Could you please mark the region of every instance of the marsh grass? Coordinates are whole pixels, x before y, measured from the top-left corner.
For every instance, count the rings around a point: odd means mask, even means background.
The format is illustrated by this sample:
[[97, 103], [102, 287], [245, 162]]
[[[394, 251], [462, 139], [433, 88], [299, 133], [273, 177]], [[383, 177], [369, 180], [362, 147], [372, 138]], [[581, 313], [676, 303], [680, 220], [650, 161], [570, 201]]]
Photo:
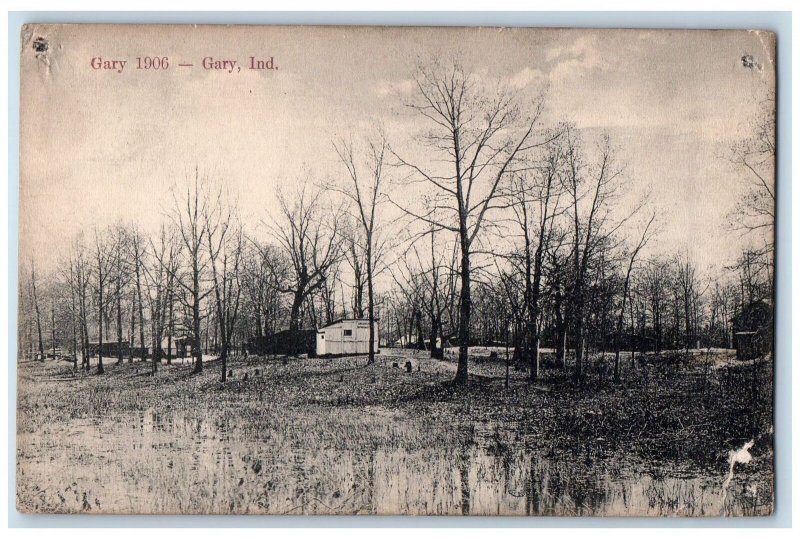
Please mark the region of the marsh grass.
[[[200, 376], [192, 376], [188, 365], [162, 366], [154, 377], [135, 364], [110, 365], [104, 375], [73, 374], [66, 363], [20, 363], [17, 452], [17, 506], [21, 511], [72, 513], [262, 514], [449, 514], [702, 516], [768, 514], [772, 505], [772, 450], [764, 413], [752, 414], [751, 373], [726, 367], [709, 374], [693, 364], [641, 366], [619, 386], [595, 379], [582, 388], [574, 387], [562, 370], [547, 370], [541, 387], [530, 386], [518, 372], [507, 390], [488, 364], [466, 389], [451, 385], [451, 365], [405, 351], [401, 355], [384, 354], [375, 365], [365, 366], [365, 358], [275, 360], [255, 357], [231, 361], [235, 376], [222, 387], [213, 361]], [[752, 463], [738, 468], [725, 497], [720, 489], [728, 469], [727, 452], [748, 436], [756, 439]], [[395, 360], [409, 358], [415, 363], [413, 373], [390, 367]]]

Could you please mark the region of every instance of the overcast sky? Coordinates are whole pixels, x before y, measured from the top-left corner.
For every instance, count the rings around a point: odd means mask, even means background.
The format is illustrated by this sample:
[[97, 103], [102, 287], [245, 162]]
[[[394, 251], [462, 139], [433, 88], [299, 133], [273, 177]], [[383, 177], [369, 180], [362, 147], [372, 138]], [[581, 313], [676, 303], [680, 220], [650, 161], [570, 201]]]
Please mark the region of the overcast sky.
[[[658, 249], [688, 250], [704, 268], [729, 262], [740, 242], [725, 227], [725, 217], [742, 191], [742, 181], [725, 157], [730, 144], [743, 136], [759, 102], [774, 82], [769, 36], [753, 32], [476, 29], [408, 29], [237, 27], [31, 27], [23, 37], [21, 127], [20, 257], [51, 266], [77, 232], [123, 219], [153, 224], [171, 203], [168, 187], [187, 178], [195, 166], [223, 179], [239, 199], [243, 219], [254, 226], [273, 209], [276, 185], [294, 186], [305, 169], [321, 176], [342, 174], [331, 146], [332, 138], [362, 131], [377, 121], [383, 124], [393, 146], [406, 149], [423, 124], [402, 104], [412, 96], [415, 65], [436, 58], [460, 58], [465, 67], [484, 80], [498, 80], [513, 88], [524, 103], [547, 87], [546, 122], [571, 121], [589, 137], [608, 132], [626, 165], [625, 180], [633, 192], [649, 191], [664, 223]], [[136, 56], [169, 56], [170, 68], [164, 72], [135, 70]], [[238, 61], [242, 72], [205, 71], [200, 64], [205, 56]], [[128, 60], [123, 72], [91, 69], [92, 57]], [[251, 71], [246, 69], [249, 56], [273, 57], [277, 71]], [[30, 39], [44, 34], [51, 46], [45, 58], [35, 58]], [[746, 69], [740, 59], [750, 53], [761, 69]]]

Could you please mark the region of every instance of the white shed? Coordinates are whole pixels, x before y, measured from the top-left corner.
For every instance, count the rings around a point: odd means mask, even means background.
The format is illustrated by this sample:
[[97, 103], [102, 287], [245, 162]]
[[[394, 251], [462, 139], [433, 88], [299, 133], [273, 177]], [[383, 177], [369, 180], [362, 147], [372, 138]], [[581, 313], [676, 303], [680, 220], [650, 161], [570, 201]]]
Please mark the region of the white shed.
[[[369, 319], [340, 319], [319, 329], [316, 335], [316, 350], [318, 356], [331, 355], [352, 355], [369, 353]], [[379, 324], [376, 318], [374, 325], [375, 352], [379, 353]]]

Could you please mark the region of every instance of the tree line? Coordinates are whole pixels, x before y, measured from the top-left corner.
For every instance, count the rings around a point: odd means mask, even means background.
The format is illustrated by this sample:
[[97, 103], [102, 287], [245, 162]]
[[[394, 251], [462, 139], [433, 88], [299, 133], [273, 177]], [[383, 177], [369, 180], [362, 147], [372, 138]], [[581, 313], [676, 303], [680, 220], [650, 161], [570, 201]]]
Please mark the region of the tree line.
[[[292, 192], [276, 191], [277, 210], [258, 217], [257, 227], [243, 221], [235, 196], [225, 188], [224, 179], [208, 177], [200, 168], [171, 193], [171, 203], [156, 231], [145, 233], [140, 224], [125, 223], [89, 230], [75, 237], [55, 270], [42, 275], [34, 260], [25, 261], [20, 296], [20, 356], [70, 355], [75, 369], [89, 369], [91, 351], [98, 350], [97, 373], [104, 373], [104, 360], [130, 361], [149, 358], [154, 373], [162, 362], [172, 364], [176, 342], [192, 347], [193, 372], [203, 372], [203, 351], [219, 357], [222, 381], [226, 381], [229, 355], [238, 353], [250, 338], [270, 336], [283, 329], [318, 328], [343, 315], [379, 321], [377, 335], [370, 324], [368, 363], [374, 362], [377, 345], [420, 347], [441, 360], [447, 347], [458, 347], [456, 383], [467, 383], [471, 345], [510, 346], [515, 362], [527, 368], [531, 381], [539, 378], [543, 349], [552, 349], [556, 363], [582, 381], [590, 356], [613, 357], [613, 376], [620, 379], [623, 351], [634, 361], [637, 353], [704, 347], [732, 347], [732, 319], [750, 303], [771, 300], [773, 287], [773, 242], [763, 234], [774, 224], [774, 114], [766, 103], [764, 115], [754, 122], [753, 136], [732, 146], [732, 163], [752, 182], [730, 217], [732, 226], [753, 239], [731, 266], [703, 273], [686, 250], [678, 253], [653, 252], [661, 222], [652, 199], [626, 194], [631, 181], [609, 136], [590, 139], [570, 122], [545, 123], [545, 94], [527, 102], [503, 87], [489, 86], [456, 64], [431, 63], [416, 70], [414, 96], [404, 104], [422, 127], [415, 139], [396, 146], [383, 129], [331, 141], [339, 172], [331, 179], [303, 173]], [[104, 342], [123, 343], [112, 356], [104, 358]]]

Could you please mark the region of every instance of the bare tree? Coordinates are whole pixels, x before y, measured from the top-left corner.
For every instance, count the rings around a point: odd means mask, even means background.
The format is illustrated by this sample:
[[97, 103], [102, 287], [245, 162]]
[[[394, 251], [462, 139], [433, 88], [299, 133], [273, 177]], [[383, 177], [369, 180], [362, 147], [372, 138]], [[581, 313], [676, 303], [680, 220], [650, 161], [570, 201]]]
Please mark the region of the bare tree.
[[536, 381], [539, 375], [540, 333], [542, 284], [545, 256], [552, 237], [556, 217], [561, 213], [560, 204], [562, 185], [559, 179], [560, 170], [562, 163], [562, 149], [559, 139], [559, 131], [555, 131], [547, 137], [551, 140], [545, 147], [542, 157], [535, 165], [533, 171], [524, 171], [514, 175], [509, 195], [509, 204], [513, 211], [523, 244], [520, 255], [524, 279], [524, 292], [521, 313], [524, 323], [524, 349], [530, 365], [530, 381]]
[[[172, 301], [174, 281], [177, 270], [177, 252], [179, 248], [175, 230], [162, 225], [156, 241], [150, 238], [149, 249], [152, 255], [152, 262], [141, 266], [143, 280], [145, 284], [146, 296], [149, 308], [152, 350], [152, 372], [156, 372], [163, 356], [162, 344], [165, 333], [170, 332], [171, 314], [173, 308]], [[172, 342], [169, 334], [167, 363], [171, 364], [171, 354]]]
[[746, 192], [729, 217], [734, 228], [746, 234], [765, 232], [759, 240], [766, 240], [765, 248], [771, 251], [773, 244], [773, 230], [775, 219], [775, 98], [771, 92], [761, 104], [758, 115], [750, 125], [752, 131], [751, 135], [735, 143], [731, 149], [731, 160], [735, 167], [743, 172], [746, 183]]
[[56, 321], [55, 310], [56, 312], [55, 303], [55, 296], [51, 300], [51, 344], [52, 356], [54, 360], [57, 358], [56, 353]]
[[133, 274], [135, 287], [136, 311], [138, 315], [139, 337], [140, 358], [143, 362], [146, 357], [145, 330], [143, 288], [143, 274], [146, 263], [146, 241], [138, 227], [132, 226], [128, 233], [128, 240], [131, 259], [133, 263]]
[[384, 164], [387, 152], [386, 138], [381, 135], [377, 139], [365, 141], [365, 156], [361, 164], [352, 143], [342, 140], [334, 144], [334, 148], [349, 177], [348, 188], [336, 189], [352, 201], [355, 207], [355, 213], [363, 233], [363, 245], [356, 246], [363, 250], [367, 288], [367, 303], [369, 323], [369, 349], [368, 364], [375, 363], [375, 297], [374, 290], [375, 270], [385, 243], [380, 235], [381, 227], [377, 217], [377, 211], [385, 196], [385, 179]]
[[630, 252], [627, 258], [627, 265], [625, 274], [617, 319], [615, 339], [614, 379], [618, 382], [620, 379], [620, 362], [621, 340], [622, 335], [626, 304], [630, 295], [631, 281], [631, 277], [638, 257], [641, 251], [647, 244], [651, 238], [652, 230], [652, 226], [656, 217], [656, 213], [654, 212], [644, 227], [637, 243]]
[[654, 335], [653, 349], [658, 354], [663, 350], [665, 337], [664, 332], [665, 318], [667, 314], [667, 305], [671, 276], [669, 260], [662, 257], [656, 257], [648, 260], [642, 278], [643, 294], [647, 304], [646, 308], [649, 314]]
[[417, 89], [417, 100], [409, 104], [410, 108], [430, 122], [431, 129], [422, 139], [437, 158], [446, 160], [449, 170], [444, 171], [415, 164], [392, 152], [399, 164], [410, 171], [412, 182], [421, 182], [436, 193], [436, 202], [424, 211], [416, 211], [408, 207], [398, 206], [408, 214], [441, 230], [447, 230], [458, 235], [461, 258], [460, 269], [461, 286], [459, 324], [459, 359], [455, 382], [464, 385], [468, 379], [468, 351], [470, 339], [471, 301], [470, 289], [472, 248], [490, 213], [499, 207], [504, 185], [512, 174], [523, 170], [522, 157], [537, 144], [532, 141], [542, 108], [540, 102], [534, 105], [530, 115], [525, 115], [509, 92], [500, 89], [495, 96], [480, 91], [475, 80], [457, 64], [446, 69], [435, 63], [432, 67], [420, 67], [415, 78]]
[[243, 235], [232, 207], [222, 201], [220, 196], [217, 203], [206, 208], [205, 218], [207, 239], [216, 310], [216, 321], [219, 329], [220, 347], [221, 379], [223, 383], [227, 380], [227, 360], [239, 311], [241, 292], [240, 270], [242, 263]]
[[400, 257], [389, 269], [391, 275], [397, 286], [398, 292], [396, 302], [402, 313], [402, 324], [399, 316], [397, 320], [398, 326], [398, 334], [402, 346], [410, 346], [415, 341], [414, 347], [421, 350], [425, 350], [424, 330], [422, 324], [422, 312], [426, 303], [425, 296], [425, 282], [424, 273], [420, 268], [413, 265], [408, 260], [411, 256], [411, 252], [406, 252], [405, 256]]
[[194, 373], [198, 374], [203, 371], [201, 326], [202, 316], [201, 303], [213, 290], [204, 286], [205, 277], [209, 264], [206, 246], [206, 235], [208, 230], [204, 219], [209, 210], [210, 200], [206, 178], [201, 178], [196, 167], [193, 181], [187, 186], [184, 196], [179, 200], [177, 194], [173, 193], [173, 210], [170, 216], [179, 234], [182, 246], [182, 253], [186, 260], [187, 271], [176, 274], [175, 282], [183, 289], [184, 294], [179, 295], [190, 311], [192, 342], [192, 352], [194, 360]]
[[[427, 302], [423, 303], [431, 322], [429, 341], [430, 354], [433, 359], [443, 359], [445, 342], [452, 336], [449, 331], [445, 331], [445, 314], [453, 311], [454, 288], [456, 284], [458, 257], [458, 245], [454, 244], [448, 249], [446, 245], [437, 245], [435, 228], [431, 226], [430, 235], [430, 270], [421, 271], [420, 275], [427, 291]], [[422, 258], [415, 245], [414, 251], [420, 267], [423, 268]], [[437, 257], [437, 246], [443, 252]]]
[[75, 256], [74, 251], [71, 251], [66, 259], [59, 262], [59, 268], [57, 271], [60, 277], [60, 284], [63, 291], [64, 301], [69, 317], [69, 325], [68, 329], [69, 337], [69, 349], [74, 371], [78, 370], [78, 338], [80, 323], [79, 300], [78, 291], [79, 287]]
[[362, 245], [364, 241], [359, 228], [347, 222], [343, 228], [342, 236], [343, 238], [343, 251], [344, 257], [353, 273], [352, 302], [352, 311], [355, 318], [364, 318], [364, 291], [366, 287], [366, 264], [365, 255]]
[[79, 321], [79, 329], [81, 345], [82, 366], [87, 372], [89, 369], [89, 341], [87, 300], [90, 296], [89, 292], [89, 288], [92, 276], [92, 270], [90, 262], [86, 254], [84, 245], [80, 240], [76, 240], [73, 249], [73, 255], [78, 305]]
[[273, 335], [277, 329], [277, 324], [281, 316], [282, 304], [279, 289], [286, 279], [290, 269], [282, 250], [273, 244], [263, 244], [252, 238], [248, 238], [243, 254], [241, 286], [245, 297], [244, 307], [246, 308], [254, 326], [254, 334], [258, 337]]
[[686, 350], [694, 348], [699, 333], [701, 309], [701, 299], [708, 285], [701, 289], [701, 282], [696, 265], [689, 255], [684, 253], [676, 261], [676, 274], [675, 283], [678, 288], [683, 309], [684, 322], [683, 335], [683, 342]]
[[[113, 302], [115, 307], [115, 322], [117, 341], [116, 351], [118, 360], [116, 364], [121, 364], [124, 359], [123, 349], [122, 345], [123, 339], [123, 326], [122, 321], [123, 303], [123, 299], [130, 280], [130, 270], [127, 250], [129, 246], [127, 232], [122, 225], [116, 225], [109, 233], [113, 239], [114, 246], [113, 253], [109, 253], [111, 260], [111, 266], [108, 270], [113, 274], [109, 278], [113, 283], [113, 297], [109, 296]], [[131, 310], [135, 306], [131, 304]]]
[[301, 327], [300, 313], [305, 301], [323, 285], [330, 271], [340, 260], [342, 249], [340, 230], [341, 214], [334, 209], [324, 208], [322, 200], [323, 190], [311, 191], [306, 183], [295, 200], [291, 203], [282, 192], [278, 192], [280, 215], [270, 226], [275, 239], [291, 263], [292, 273], [277, 286], [280, 292], [292, 295], [290, 318], [290, 330], [295, 331]]
[[44, 362], [44, 351], [41, 324], [41, 316], [39, 302], [36, 285], [37, 285], [37, 281], [35, 264], [32, 260], [30, 263], [30, 290], [31, 300], [34, 307], [38, 341], [38, 352], [40, 357]]
[[104, 234], [95, 229], [94, 254], [94, 260], [96, 272], [94, 284], [97, 304], [98, 336], [98, 363], [97, 374], [104, 374], [103, 355], [104, 333], [104, 322], [107, 314], [106, 310], [113, 299], [113, 295], [109, 297], [106, 291], [106, 284], [112, 277], [111, 269], [114, 246], [109, 244], [109, 238]]
[[77, 372], [78, 366], [78, 333], [79, 315], [77, 309], [77, 295], [78, 288], [77, 275], [75, 269], [75, 262], [71, 256], [68, 263], [69, 269], [69, 275], [68, 280], [70, 292], [70, 311], [71, 319], [72, 341], [72, 350], [73, 370]]
[[572, 342], [575, 349], [575, 366], [574, 377], [578, 382], [584, 378], [584, 357], [586, 346], [586, 309], [589, 299], [589, 288], [590, 264], [599, 253], [608, 248], [608, 239], [626, 221], [627, 217], [612, 222], [612, 202], [617, 194], [618, 185], [617, 181], [621, 173], [615, 162], [614, 153], [608, 137], [603, 137], [599, 147], [597, 158], [594, 162], [587, 158], [574, 127], [567, 126], [564, 133], [566, 170], [563, 179], [570, 207], [572, 246], [572, 274], [573, 282], [571, 298]]
[[[330, 267], [325, 278], [317, 289], [307, 296], [306, 301], [306, 312], [310, 315], [312, 327], [319, 327], [323, 325], [330, 324], [337, 318], [337, 292], [336, 288], [337, 284], [342, 285], [340, 260], [338, 262]], [[344, 294], [342, 291], [342, 317], [346, 317], [346, 310], [344, 300]]]

